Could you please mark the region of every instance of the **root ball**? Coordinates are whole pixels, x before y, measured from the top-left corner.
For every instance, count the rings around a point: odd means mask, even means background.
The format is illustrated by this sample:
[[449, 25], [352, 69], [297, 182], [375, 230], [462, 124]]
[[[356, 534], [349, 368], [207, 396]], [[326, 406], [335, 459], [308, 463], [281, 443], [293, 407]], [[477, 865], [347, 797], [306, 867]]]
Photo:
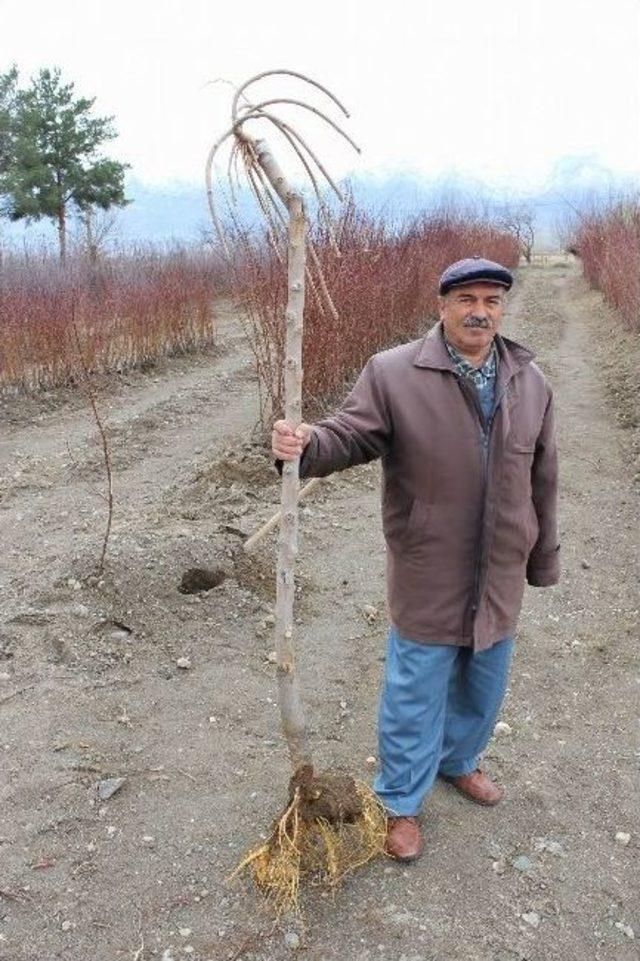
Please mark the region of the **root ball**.
[[268, 840], [249, 852], [233, 872], [232, 878], [248, 872], [261, 892], [279, 915], [288, 910], [300, 911], [299, 892], [301, 883], [308, 882], [334, 888], [347, 875], [383, 852], [386, 835], [386, 814], [378, 799], [367, 785], [344, 774], [325, 772], [316, 775], [310, 765], [303, 765], [291, 777], [289, 805], [274, 824]]

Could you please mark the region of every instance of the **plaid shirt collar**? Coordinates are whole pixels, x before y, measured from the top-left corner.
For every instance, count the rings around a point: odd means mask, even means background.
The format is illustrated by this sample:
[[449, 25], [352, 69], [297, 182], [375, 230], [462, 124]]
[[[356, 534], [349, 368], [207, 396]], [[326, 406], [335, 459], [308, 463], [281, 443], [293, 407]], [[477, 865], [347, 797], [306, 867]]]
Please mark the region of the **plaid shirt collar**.
[[443, 333], [443, 338], [448, 352], [452, 360], [455, 370], [458, 375], [472, 379], [476, 386], [481, 389], [486, 386], [496, 377], [497, 369], [498, 355], [495, 340], [493, 341], [491, 350], [487, 359], [481, 367], [475, 367], [466, 360], [447, 339]]

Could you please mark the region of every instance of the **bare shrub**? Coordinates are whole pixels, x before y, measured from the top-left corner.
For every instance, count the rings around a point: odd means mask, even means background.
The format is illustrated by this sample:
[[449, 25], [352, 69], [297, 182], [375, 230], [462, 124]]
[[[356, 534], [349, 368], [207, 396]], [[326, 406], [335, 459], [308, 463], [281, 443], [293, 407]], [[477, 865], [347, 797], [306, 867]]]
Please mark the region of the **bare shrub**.
[[513, 235], [517, 241], [522, 255], [525, 259], [526, 263], [530, 264], [532, 260], [535, 236], [534, 231], [534, 210], [526, 204], [517, 204], [515, 205], [506, 205], [499, 217], [497, 223], [500, 228]]
[[598, 287], [607, 299], [618, 311], [626, 327], [634, 331], [640, 330], [640, 197], [614, 203], [580, 216], [570, 247], [581, 259], [584, 273], [593, 286]]
[[97, 264], [78, 256], [62, 267], [49, 255], [6, 255], [0, 267], [0, 388], [36, 389], [61, 385], [74, 380], [65, 347], [73, 308], [76, 323], [82, 337], [85, 361], [89, 372], [123, 370], [168, 354], [185, 352], [209, 344], [214, 337], [213, 296], [221, 291], [223, 281], [208, 252], [177, 247], [165, 250], [148, 247], [110, 255]]

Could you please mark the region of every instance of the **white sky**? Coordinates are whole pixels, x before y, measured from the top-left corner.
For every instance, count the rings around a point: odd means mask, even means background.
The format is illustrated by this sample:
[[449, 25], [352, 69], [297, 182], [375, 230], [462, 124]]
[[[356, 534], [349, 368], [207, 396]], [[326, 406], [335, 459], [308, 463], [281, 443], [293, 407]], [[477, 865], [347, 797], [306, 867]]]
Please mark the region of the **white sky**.
[[[559, 156], [588, 154], [616, 173], [640, 175], [640, 0], [360, 0], [324, 0], [315, 4], [298, 0], [223, 0], [56, 0], [55, 4], [0, 0], [0, 70], [16, 61], [24, 81], [41, 66], [60, 66], [79, 94], [97, 97], [96, 112], [114, 115], [120, 138], [108, 147], [110, 154], [133, 165], [131, 175], [152, 184], [176, 180], [199, 184], [209, 144], [227, 128], [232, 88], [207, 83], [221, 76], [237, 83], [262, 70], [283, 67], [304, 71], [331, 87], [353, 113], [347, 128], [364, 150], [360, 159], [341, 146], [334, 135], [306, 122], [300, 126], [338, 177], [349, 170], [411, 169], [431, 176], [455, 171], [513, 187], [540, 185]], [[277, 87], [264, 85], [262, 95], [300, 96], [298, 81], [282, 79]]]

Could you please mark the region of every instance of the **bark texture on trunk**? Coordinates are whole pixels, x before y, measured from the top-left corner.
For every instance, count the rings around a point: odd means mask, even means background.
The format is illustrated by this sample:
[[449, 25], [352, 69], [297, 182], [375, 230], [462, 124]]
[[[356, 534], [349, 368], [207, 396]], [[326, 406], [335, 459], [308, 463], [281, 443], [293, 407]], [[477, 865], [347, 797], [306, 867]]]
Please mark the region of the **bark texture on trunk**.
[[[277, 570], [276, 623], [276, 646], [279, 698], [283, 726], [294, 768], [310, 762], [306, 726], [295, 665], [293, 638], [293, 611], [295, 590], [294, 569], [298, 543], [299, 460], [284, 463], [281, 496], [281, 523]], [[285, 391], [285, 419], [296, 428], [301, 422], [302, 351], [305, 266], [306, 220], [302, 200], [299, 196], [291, 195], [289, 204], [288, 299], [285, 317], [286, 327]]]
[[59, 247], [60, 261], [63, 265], [66, 260], [66, 212], [65, 205], [61, 203], [58, 213], [58, 229]]
[[[277, 568], [275, 643], [277, 663], [278, 693], [282, 724], [294, 769], [311, 762], [308, 745], [306, 724], [295, 663], [293, 611], [295, 592], [294, 569], [298, 543], [299, 460], [284, 463], [282, 475], [280, 533]], [[284, 378], [285, 398], [285, 419], [295, 428], [301, 423], [302, 391], [302, 345], [305, 284], [307, 220], [302, 196], [291, 188], [264, 140], [251, 141], [259, 163], [271, 185], [287, 208], [289, 216], [288, 277], [288, 294], [285, 318], [286, 330]]]

